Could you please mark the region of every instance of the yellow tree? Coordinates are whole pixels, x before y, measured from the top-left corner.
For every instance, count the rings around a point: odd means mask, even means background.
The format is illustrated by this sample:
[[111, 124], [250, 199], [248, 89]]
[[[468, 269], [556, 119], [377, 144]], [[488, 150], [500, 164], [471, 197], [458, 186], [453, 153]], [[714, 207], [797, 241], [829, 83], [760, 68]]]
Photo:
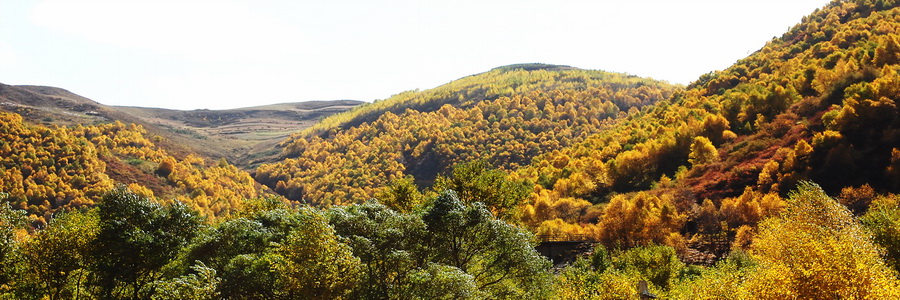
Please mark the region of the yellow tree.
[[359, 259], [352, 255], [352, 249], [347, 245], [340, 242], [338, 237], [323, 215], [319, 212], [309, 208], [301, 208], [298, 213], [304, 225], [296, 227], [276, 249], [277, 262], [273, 267], [282, 277], [284, 293], [288, 298], [297, 299], [312, 299], [316, 298], [333, 299], [340, 299], [344, 296], [355, 286], [359, 270]]
[[37, 232], [23, 244], [21, 255], [25, 262], [27, 280], [22, 280], [18, 284], [27, 285], [35, 295], [44, 295], [50, 299], [78, 298], [85, 295], [78, 295], [82, 291], [88, 275], [86, 269], [90, 263], [89, 254], [90, 248], [99, 232], [99, 220], [95, 210], [85, 213], [73, 211], [63, 213], [57, 214], [47, 227]]
[[759, 235], [752, 247], [752, 252], [761, 264], [744, 285], [747, 298], [766, 299], [897, 299], [900, 295], [900, 282], [881, 257], [881, 250], [874, 244], [870, 235], [855, 219], [848, 209], [825, 194], [819, 186], [808, 182], [800, 182], [797, 191], [792, 193], [781, 215], [764, 221], [760, 224]]
[[604, 210], [601, 220], [598, 224], [601, 228], [600, 239], [608, 248], [628, 248], [642, 245], [657, 244], [669, 245], [677, 248], [681, 246], [683, 239], [679, 232], [686, 220], [686, 216], [678, 212], [669, 195], [664, 195], [660, 197], [644, 192], [628, 195], [620, 195], [613, 198]]
[[718, 158], [718, 152], [712, 143], [708, 138], [701, 136], [695, 137], [691, 146], [691, 151], [689, 155], [689, 162], [693, 165], [705, 164], [716, 161]]

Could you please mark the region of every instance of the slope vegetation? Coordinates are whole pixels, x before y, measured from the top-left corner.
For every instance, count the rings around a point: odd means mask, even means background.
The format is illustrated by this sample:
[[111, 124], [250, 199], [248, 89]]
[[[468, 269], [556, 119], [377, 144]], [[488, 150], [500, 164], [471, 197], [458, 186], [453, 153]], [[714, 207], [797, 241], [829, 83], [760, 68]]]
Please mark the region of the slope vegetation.
[[[704, 76], [685, 89], [625, 75], [545, 65], [511, 65], [459, 80], [429, 91], [410, 92], [336, 116], [282, 143], [284, 161], [259, 167], [256, 176], [280, 193], [324, 206], [365, 200], [374, 195], [381, 200], [321, 210], [304, 204], [289, 206], [276, 198], [240, 200], [262, 194], [247, 174], [224, 161], [210, 165], [195, 155], [170, 153], [165, 140], [137, 125], [111, 121], [93, 125], [36, 125], [16, 113], [0, 113], [0, 298], [21, 299], [99, 298], [110, 299], [285, 299], [308, 298], [353, 299], [419, 298], [444, 299], [628, 299], [648, 292], [669, 299], [900, 299], [900, 124], [896, 103], [900, 95], [900, 9], [893, 0], [848, 0], [833, 2], [731, 68]], [[534, 249], [534, 232], [557, 239], [599, 240], [591, 254], [555, 271]], [[150, 194], [182, 200], [189, 205], [160, 205]], [[23, 208], [29, 212], [34, 226], [26, 230]], [[197, 213], [220, 217], [205, 225]], [[67, 206], [90, 207], [52, 214]], [[417, 182], [435, 193], [421, 193]], [[112, 187], [127, 182], [130, 189]]]
[[94, 205], [103, 193], [117, 185], [125, 185], [142, 195], [159, 197], [161, 202], [182, 201], [212, 219], [228, 216], [242, 205], [243, 200], [270, 195], [251, 176], [223, 159], [219, 161], [194, 151], [188, 139], [151, 125], [143, 126], [140, 118], [100, 104], [62, 89], [37, 86], [16, 86], [0, 85], [0, 163], [0, 199], [28, 212], [33, 225], [39, 227], [47, 221], [52, 214], [64, 208], [74, 208]]
[[514, 65], [467, 77], [431, 90], [403, 93], [382, 101], [334, 116], [283, 143], [285, 161], [261, 166], [256, 172], [256, 179], [293, 200], [303, 199], [324, 206], [362, 201], [371, 197], [390, 182], [411, 174], [419, 184], [429, 186], [435, 177], [456, 162], [483, 159], [498, 167], [512, 169], [528, 164], [534, 156], [574, 144], [603, 129], [610, 120], [621, 117], [670, 96], [679, 87], [660, 82], [628, 75], [545, 65]]
[[148, 137], [142, 126], [117, 122], [88, 126], [78, 125], [67, 127], [35, 125], [25, 122], [20, 115], [0, 111], [0, 186], [2, 198], [14, 207], [27, 210], [36, 224], [41, 224], [53, 213], [62, 207], [78, 207], [94, 204], [101, 194], [118, 184], [127, 185], [131, 190], [146, 196], [158, 196], [165, 202], [180, 200], [209, 217], [226, 216], [240, 207], [243, 200], [266, 195], [261, 186], [255, 183], [249, 174], [222, 160], [217, 164], [210, 164], [194, 154], [183, 156], [170, 153], [153, 142], [163, 140], [158, 136]]
[[900, 121], [896, 104], [900, 96], [900, 43], [900, 10], [885, 1], [837, 1], [809, 16], [784, 35], [769, 42], [765, 47], [724, 71], [707, 74], [676, 95], [627, 118], [573, 146], [542, 155], [516, 173], [537, 183], [531, 202], [522, 207], [522, 220], [541, 233], [569, 233], [590, 234], [611, 246], [635, 246], [655, 243], [683, 247], [703, 237], [724, 236], [733, 241], [749, 237], [758, 221], [781, 209], [783, 196], [804, 180], [813, 180], [857, 213], [865, 212], [875, 193], [896, 193], [900, 187]]

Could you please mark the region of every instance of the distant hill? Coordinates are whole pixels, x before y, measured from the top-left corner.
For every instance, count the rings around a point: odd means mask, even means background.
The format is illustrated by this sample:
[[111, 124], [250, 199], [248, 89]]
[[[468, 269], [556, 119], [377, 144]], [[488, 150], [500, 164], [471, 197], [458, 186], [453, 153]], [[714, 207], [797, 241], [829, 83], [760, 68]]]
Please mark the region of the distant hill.
[[310, 127], [322, 118], [348, 110], [365, 102], [351, 100], [317, 101], [286, 103], [226, 110], [193, 110], [187, 111], [155, 108], [107, 106], [60, 88], [43, 86], [13, 86], [0, 84], [0, 109], [22, 115], [27, 120], [38, 124], [67, 126], [77, 124], [88, 125], [117, 121], [140, 124], [151, 133], [164, 137], [171, 142], [167, 147], [181, 153], [196, 153], [213, 160], [223, 158], [243, 168], [253, 169], [256, 165], [273, 157], [279, 152], [273, 147], [292, 133]]
[[103, 105], [60, 88], [41, 86], [11, 86], [0, 83], [0, 110], [15, 112], [32, 121], [41, 123], [66, 125], [79, 124], [88, 124], [107, 120], [102, 115], [108, 112]]
[[346, 111], [365, 102], [352, 100], [335, 100], [333, 101], [313, 101], [277, 104], [226, 110], [175, 110], [167, 109], [117, 106], [111, 108], [136, 117], [144, 122], [167, 130], [173, 134], [196, 140], [211, 151], [214, 156], [227, 158], [231, 162], [250, 170], [262, 162], [269, 161], [280, 153], [275, 149], [275, 145], [287, 138], [290, 134], [312, 126], [321, 119], [334, 114]]
[[[465, 107], [470, 106], [482, 100], [490, 100], [531, 90], [553, 90], [558, 84], [554, 81], [561, 76], [546, 75], [588, 71], [568, 66], [538, 63], [525, 63], [497, 67], [487, 72], [467, 76], [435, 88], [422, 91], [405, 91], [386, 99], [358, 107], [352, 110], [326, 118], [312, 127], [300, 132], [298, 136], [327, 134], [332, 130], [346, 129], [368, 122], [373, 122], [386, 112], [401, 114], [408, 109], [421, 112], [429, 112], [437, 110], [446, 104]], [[585, 80], [602, 80], [606, 79], [619, 80], [629, 78], [632, 83], [643, 81], [651, 86], [661, 83], [672, 86], [667, 83], [625, 74], [599, 71], [589, 71], [594, 73], [582, 78], [569, 78], [565, 80], [586, 84]], [[624, 82], [606, 84], [613, 87]], [[582, 89], [587, 88], [583, 84]]]
[[93, 204], [104, 191], [120, 183], [143, 195], [154, 195], [165, 201], [178, 199], [211, 218], [224, 217], [240, 208], [244, 200], [262, 196], [272, 196], [264, 187], [256, 183], [248, 173], [235, 166], [235, 162], [249, 162], [253, 158], [262, 158], [267, 154], [253, 151], [269, 148], [292, 132], [306, 128], [322, 117], [349, 109], [361, 102], [347, 100], [276, 104], [242, 109], [181, 111], [163, 109], [107, 106], [59, 88], [40, 86], [12, 86], [0, 84], [0, 195], [14, 207], [28, 210], [35, 226], [39, 226], [62, 207], [75, 207]]

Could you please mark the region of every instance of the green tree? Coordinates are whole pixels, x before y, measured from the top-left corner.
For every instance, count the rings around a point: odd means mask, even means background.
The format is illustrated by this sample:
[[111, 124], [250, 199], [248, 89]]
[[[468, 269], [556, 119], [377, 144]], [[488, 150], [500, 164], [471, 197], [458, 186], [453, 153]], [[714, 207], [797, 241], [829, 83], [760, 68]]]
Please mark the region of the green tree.
[[161, 278], [161, 268], [175, 258], [179, 250], [193, 238], [201, 225], [201, 218], [188, 207], [178, 202], [170, 206], [164, 206], [135, 194], [120, 186], [106, 193], [102, 198], [98, 206], [99, 224], [100, 229], [92, 253], [92, 258], [95, 262], [94, 271], [98, 278], [102, 298], [139, 299], [146, 298], [149, 293], [143, 289], [148, 284]]
[[262, 205], [254, 205], [253, 212], [242, 213], [243, 217], [228, 220], [204, 231], [185, 249], [178, 263], [183, 270], [187, 262], [195, 261], [216, 271], [220, 279], [216, 285], [216, 293], [231, 299], [290, 299], [341, 298], [356, 286], [359, 260], [352, 255], [350, 247], [340, 241], [322, 213], [311, 208], [286, 209], [272, 201], [263, 201]]
[[274, 233], [257, 220], [242, 218], [237, 218], [225, 221], [200, 233], [185, 250], [181, 263], [183, 268], [191, 262], [199, 261], [216, 270], [224, 270], [233, 258], [241, 254], [260, 253], [264, 252], [272, 241]]
[[274, 253], [276, 246], [282, 244], [293, 229], [303, 227], [304, 219], [295, 211], [286, 209], [272, 201], [251, 201], [251, 211], [240, 214], [246, 216], [226, 221], [204, 231], [186, 247], [178, 263], [182, 273], [187, 272], [187, 267], [191, 262], [198, 261], [216, 270], [221, 278], [218, 288], [219, 293], [234, 299], [276, 299], [283, 296], [283, 282], [274, 266], [283, 262], [283, 257]]
[[479, 290], [485, 291], [497, 298], [536, 297], [547, 291], [542, 288], [549, 286], [549, 275], [548, 271], [549, 261], [541, 256], [534, 250], [533, 237], [530, 233], [493, 217], [484, 205], [478, 202], [467, 205], [460, 201], [451, 189], [441, 193], [421, 217], [427, 226], [426, 235], [431, 261], [455, 267], [473, 276]]
[[39, 298], [45, 296], [51, 299], [68, 299], [82, 297], [81, 293], [86, 292], [87, 270], [91, 263], [90, 256], [91, 245], [95, 242], [99, 229], [96, 211], [92, 211], [85, 213], [74, 211], [59, 213], [52, 219], [46, 228], [37, 232], [22, 245], [22, 258], [26, 267], [24, 280], [18, 283], [27, 291], [21, 291]]
[[514, 208], [521, 204], [531, 191], [531, 185], [521, 180], [510, 180], [504, 171], [492, 168], [485, 160], [476, 160], [455, 165], [449, 177], [440, 176], [435, 180], [434, 191], [452, 190], [456, 192], [460, 200], [469, 204], [476, 202], [482, 202], [496, 216], [507, 221], [512, 217]]
[[149, 298], [153, 300], [208, 300], [221, 299], [217, 287], [221, 280], [216, 274], [216, 270], [206, 266], [201, 262], [197, 262], [191, 269], [196, 272], [168, 280], [159, 280], [151, 283], [151, 288], [155, 293]]
[[220, 293], [227, 296], [231, 299], [281, 299], [281, 283], [279, 275], [274, 269], [274, 265], [280, 263], [281, 258], [268, 251], [262, 253], [242, 254], [232, 258], [223, 270], [222, 281], [219, 286]]
[[479, 291], [472, 275], [468, 274], [457, 268], [439, 264], [430, 263], [424, 268], [416, 269], [407, 274], [404, 282], [406, 283], [401, 287], [396, 299], [480, 299], [491, 298], [485, 292]]
[[479, 202], [468, 205], [459, 200], [453, 191], [445, 191], [426, 205], [420, 213], [400, 213], [374, 201], [348, 207], [336, 207], [329, 211], [330, 221], [339, 236], [350, 245], [362, 264], [362, 280], [352, 297], [366, 299], [464, 299], [534, 297], [545, 297], [550, 277], [548, 272], [549, 262], [534, 250], [533, 237], [530, 233], [496, 218]]
[[281, 258], [273, 267], [282, 279], [285, 299], [339, 299], [346, 295], [357, 283], [359, 269], [359, 259], [353, 256], [350, 247], [340, 242], [335, 234], [334, 230], [328, 223], [322, 213], [309, 208], [301, 208], [298, 213], [301, 219], [301, 225], [293, 229], [287, 237], [273, 252]]
[[601, 271], [592, 267], [592, 262], [585, 258], [580, 258], [560, 271], [553, 285], [554, 299], [603, 300], [633, 299], [637, 294], [636, 283], [641, 280], [640, 274], [623, 272], [611, 268]]
[[614, 258], [613, 262], [613, 266], [618, 270], [626, 272], [634, 272], [638, 274], [649, 282], [664, 289], [669, 289], [679, 273], [686, 265], [678, 259], [674, 248], [667, 246], [644, 246], [630, 249]]
[[874, 242], [880, 246], [886, 251], [884, 256], [887, 263], [900, 275], [900, 196], [895, 195], [878, 197], [873, 203], [872, 207], [861, 219], [861, 223], [872, 233]]
[[[377, 202], [370, 201], [363, 204], [344, 207], [336, 207], [329, 210], [329, 218], [338, 235], [352, 247], [354, 255], [360, 258], [362, 265], [362, 275], [361, 282], [355, 293], [355, 297], [372, 299], [387, 298], [397, 298], [410, 289], [400, 290], [400, 288], [412, 285], [409, 281], [419, 277], [410, 277], [412, 273], [424, 267], [426, 249], [422, 243], [425, 238], [425, 224], [418, 215], [397, 212]], [[447, 270], [434, 269], [442, 274]], [[425, 284], [429, 282], [422, 281], [418, 284]], [[418, 286], [425, 289], [430, 287]]]
[[591, 265], [595, 271], [599, 272], [603, 272], [611, 267], [612, 267], [612, 262], [608, 251], [604, 245], [599, 243], [594, 246], [593, 252], [591, 255]]
[[[16, 231], [24, 228], [26, 219], [25, 216], [25, 211], [14, 209], [5, 200], [0, 203], [0, 292], [4, 292], [5, 287], [11, 282], [16, 273], [16, 269], [14, 257], [18, 250], [18, 245], [15, 237]], [[5, 193], [0, 193], [1, 198], [5, 198]]]

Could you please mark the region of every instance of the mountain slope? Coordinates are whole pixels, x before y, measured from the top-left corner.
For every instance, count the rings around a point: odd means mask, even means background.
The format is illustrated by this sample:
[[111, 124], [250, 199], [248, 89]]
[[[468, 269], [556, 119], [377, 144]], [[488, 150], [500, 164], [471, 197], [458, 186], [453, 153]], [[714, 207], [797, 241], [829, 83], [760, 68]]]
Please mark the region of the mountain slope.
[[[157, 197], [164, 202], [180, 200], [210, 218], [226, 217], [240, 208], [244, 200], [271, 195], [246, 172], [228, 162], [225, 157], [239, 157], [235, 150], [244, 147], [240, 157], [250, 152], [250, 147], [271, 148], [288, 133], [307, 127], [316, 119], [358, 105], [357, 101], [326, 101], [282, 104], [225, 111], [202, 110], [193, 112], [142, 108], [123, 108], [106, 106], [59, 88], [39, 86], [9, 86], [0, 83], [0, 199], [10, 202], [14, 207], [27, 210], [35, 226], [39, 226], [60, 208], [93, 205], [102, 193], [119, 184], [127, 185], [136, 192]], [[222, 129], [245, 130], [254, 126], [260, 127], [259, 122], [270, 122], [248, 136], [237, 136]], [[157, 120], [173, 120], [165, 127]], [[198, 134], [192, 130], [209, 130]]]
[[78, 124], [88, 125], [116, 121], [139, 124], [151, 134], [165, 137], [164, 147], [182, 154], [195, 153], [205, 158], [215, 160], [223, 158], [245, 169], [251, 169], [261, 162], [270, 160], [277, 155], [276, 144], [286, 138], [292, 133], [314, 125], [319, 119], [351, 109], [364, 102], [351, 100], [295, 102], [226, 110], [198, 110], [186, 111], [154, 108], [107, 106], [60, 88], [41, 86], [12, 86], [0, 84], [0, 109], [22, 115], [28, 122], [66, 126]]
[[142, 121], [167, 130], [167, 135], [180, 135], [203, 144], [207, 151], [215, 151], [213, 157], [225, 157], [231, 162], [246, 169], [255, 168], [259, 163], [267, 161], [277, 156], [276, 144], [289, 137], [293, 133], [312, 126], [321, 119], [336, 113], [344, 112], [363, 103], [355, 100], [337, 100], [333, 101], [312, 101], [276, 104], [225, 110], [193, 110], [189, 111], [135, 107], [112, 107], [115, 109], [140, 118]]
[[427, 186], [440, 173], [456, 162], [478, 159], [484, 159], [495, 166], [511, 169], [529, 163], [534, 156], [579, 142], [589, 135], [600, 131], [608, 121], [668, 97], [679, 88], [669, 84], [622, 74], [545, 65], [514, 65], [467, 77], [434, 89], [418, 92], [408, 92], [328, 118], [318, 125], [283, 142], [285, 161], [261, 166], [256, 173], [256, 179], [293, 200], [304, 200], [323, 205], [343, 204], [366, 200], [389, 182], [411, 174], [418, 183]]
[[[531, 204], [523, 205], [524, 221], [540, 232], [592, 233], [608, 244], [631, 246], [657, 242], [683, 247], [682, 233], [724, 234], [735, 239], [741, 226], [755, 226], [759, 220], [779, 209], [782, 197], [804, 179], [818, 182], [828, 193], [839, 194], [858, 213], [868, 206], [858, 195], [900, 191], [900, 120], [896, 104], [900, 96], [899, 54], [900, 10], [884, 1], [837, 1], [816, 12], [782, 36], [726, 70], [705, 75], [682, 92], [618, 123], [574, 146], [536, 158], [531, 165], [519, 170], [518, 175], [538, 182]], [[616, 227], [623, 223], [640, 223], [632, 229]], [[643, 230], [654, 230], [663, 234], [646, 235]]]
[[62, 125], [85, 124], [102, 121], [100, 114], [104, 110], [100, 104], [62, 89], [39, 86], [11, 86], [0, 83], [0, 110], [10, 111], [21, 115], [27, 119], [36, 122], [50, 123]]
[[40, 226], [55, 212], [64, 207], [78, 207], [94, 204], [104, 192], [119, 184], [125, 185], [139, 194], [159, 197], [164, 203], [177, 199], [211, 218], [227, 216], [241, 207], [243, 200], [268, 195], [248, 174], [223, 160], [217, 164], [209, 164], [194, 154], [184, 156], [172, 154], [151, 140], [162, 140], [157, 136], [148, 139], [147, 132], [139, 125], [126, 125], [120, 122], [84, 126], [79, 124], [71, 127], [46, 126], [30, 124], [17, 114], [0, 112], [0, 187], [2, 199], [14, 207], [27, 210], [36, 226]]
[[[429, 112], [437, 110], [445, 104], [450, 104], [456, 106], [465, 106], [481, 100], [497, 98], [503, 96], [510, 96], [515, 92], [520, 92], [534, 88], [533, 85], [554, 85], [550, 77], [522, 76], [521, 72], [514, 71], [561, 71], [578, 69], [569, 66], [535, 63], [530, 64], [517, 64], [498, 67], [486, 73], [467, 76], [436, 88], [423, 91], [406, 91], [393, 96], [387, 99], [363, 106], [347, 112], [326, 118], [314, 126], [299, 133], [295, 137], [314, 135], [327, 134], [329, 130], [342, 129], [348, 129], [366, 122], [373, 122], [386, 112], [400, 114], [409, 109], [422, 112]], [[485, 81], [486, 76], [491, 77], [488, 85]], [[546, 89], [553, 89], [548, 86], [542, 86]], [[603, 76], [598, 73], [593, 76]], [[518, 91], [519, 86], [524, 89]], [[621, 76], [617, 74], [613, 77]]]

